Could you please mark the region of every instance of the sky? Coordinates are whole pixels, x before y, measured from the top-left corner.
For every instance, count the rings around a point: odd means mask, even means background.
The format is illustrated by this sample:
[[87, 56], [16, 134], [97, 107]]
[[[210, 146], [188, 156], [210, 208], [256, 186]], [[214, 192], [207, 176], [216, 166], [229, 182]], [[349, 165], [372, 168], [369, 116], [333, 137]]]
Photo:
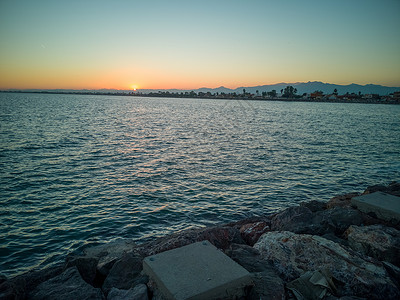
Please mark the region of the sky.
[[36, 0], [0, 0], [0, 89], [98, 89], [102, 88], [119, 89], [194, 89], [202, 87], [213, 88], [223, 86], [231, 88], [288, 82], [320, 81], [338, 84], [379, 84], [389, 86], [400, 86], [400, 0], [257, 0], [226, 1], [210, 0], [194, 1], [154, 0], [140, 1]]

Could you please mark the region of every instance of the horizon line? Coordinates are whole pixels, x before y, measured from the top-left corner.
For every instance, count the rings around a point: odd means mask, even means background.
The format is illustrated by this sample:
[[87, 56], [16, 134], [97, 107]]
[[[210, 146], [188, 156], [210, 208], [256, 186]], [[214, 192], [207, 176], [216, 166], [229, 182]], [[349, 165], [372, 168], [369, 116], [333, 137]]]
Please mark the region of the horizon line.
[[[138, 88], [134, 89], [137, 91], [144, 90], [178, 90], [183, 91], [203, 89], [216, 89], [223, 88], [233, 90], [243, 88], [253, 88], [266, 86], [281, 85], [290, 85], [310, 83], [317, 83], [334, 85], [343, 86], [349, 86], [353, 85], [366, 86], [373, 85], [391, 88], [400, 88], [400, 84], [397, 86], [393, 86], [378, 84], [371, 83], [363, 84], [354, 83], [354, 82], [347, 84], [341, 84], [325, 82], [315, 80], [317, 81], [308, 81], [286, 82], [281, 82], [269, 84], [265, 84], [249, 86], [238, 86], [234, 88], [225, 87], [223, 85], [215, 87], [208, 87], [204, 86], [197, 88]], [[17, 90], [21, 91], [28, 90], [68, 90], [81, 91], [86, 90], [90, 91], [103, 90], [130, 91], [135, 91], [131, 88], [122, 89], [120, 88], [1, 88], [0, 90], [3, 91]]]

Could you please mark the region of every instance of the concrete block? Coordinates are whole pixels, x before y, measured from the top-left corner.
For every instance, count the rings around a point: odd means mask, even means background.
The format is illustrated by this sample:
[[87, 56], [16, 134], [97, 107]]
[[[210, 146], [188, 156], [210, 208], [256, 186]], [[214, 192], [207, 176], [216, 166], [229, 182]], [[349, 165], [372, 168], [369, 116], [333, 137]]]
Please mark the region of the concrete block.
[[160, 253], [152, 256], [146, 257], [143, 262], [143, 270], [156, 284], [158, 288], [165, 298], [178, 300], [185, 299], [219, 299], [239, 297], [244, 295], [244, 287], [252, 284], [249, 272], [211, 244], [209, 241], [202, 241], [179, 248]]
[[381, 192], [377, 192], [368, 194], [352, 198], [351, 204], [357, 207], [361, 211], [365, 213], [375, 213], [377, 217], [383, 220], [389, 221], [393, 220], [400, 221], [400, 197], [395, 196]]

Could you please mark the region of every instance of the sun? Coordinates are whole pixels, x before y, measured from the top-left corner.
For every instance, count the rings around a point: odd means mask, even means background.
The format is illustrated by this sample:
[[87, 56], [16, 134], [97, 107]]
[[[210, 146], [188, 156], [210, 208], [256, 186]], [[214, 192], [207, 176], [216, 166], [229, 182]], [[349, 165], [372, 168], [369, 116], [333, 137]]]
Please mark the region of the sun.
[[131, 86], [131, 90], [132, 88], [135, 92], [138, 88], [138, 85], [134, 84], [132, 85]]

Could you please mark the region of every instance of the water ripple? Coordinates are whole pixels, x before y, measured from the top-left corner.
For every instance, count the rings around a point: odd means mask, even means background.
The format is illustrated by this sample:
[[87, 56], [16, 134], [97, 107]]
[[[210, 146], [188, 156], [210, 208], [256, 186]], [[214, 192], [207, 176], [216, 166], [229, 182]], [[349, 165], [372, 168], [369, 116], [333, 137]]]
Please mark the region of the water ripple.
[[270, 213], [304, 200], [326, 200], [337, 194], [360, 190], [368, 185], [400, 180], [400, 106], [352, 104], [301, 103], [188, 99], [161, 99], [151, 98], [63, 95], [15, 94], [0, 93], [0, 272], [8, 276], [17, 274], [37, 265], [47, 266], [61, 259], [64, 254], [89, 244], [94, 244], [121, 238], [131, 238], [141, 241], [183, 229], [232, 221], [248, 216]]

